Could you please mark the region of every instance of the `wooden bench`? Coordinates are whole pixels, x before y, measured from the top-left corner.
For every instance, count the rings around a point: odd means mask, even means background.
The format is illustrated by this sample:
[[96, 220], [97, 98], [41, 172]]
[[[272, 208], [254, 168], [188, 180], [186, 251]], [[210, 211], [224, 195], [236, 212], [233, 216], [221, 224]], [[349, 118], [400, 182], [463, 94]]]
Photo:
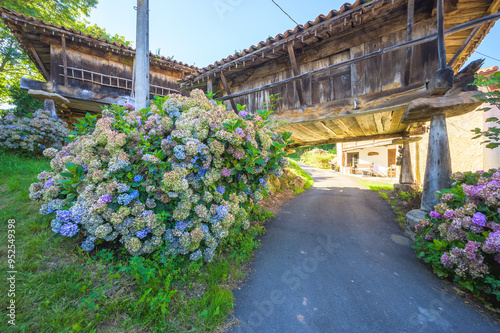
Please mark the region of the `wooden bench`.
[[368, 163], [370, 164], [355, 164], [354, 168], [354, 172], [359, 171], [361, 171], [363, 175], [368, 174], [368, 175], [372, 175], [373, 173], [373, 163]]

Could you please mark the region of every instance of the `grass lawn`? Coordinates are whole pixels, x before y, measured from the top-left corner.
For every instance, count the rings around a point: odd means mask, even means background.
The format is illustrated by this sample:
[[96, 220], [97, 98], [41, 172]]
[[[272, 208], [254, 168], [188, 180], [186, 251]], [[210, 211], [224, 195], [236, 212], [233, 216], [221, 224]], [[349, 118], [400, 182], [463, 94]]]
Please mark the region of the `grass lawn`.
[[367, 187], [371, 190], [373, 191], [386, 190], [394, 190], [394, 185], [392, 184], [386, 183], [382, 183], [366, 181], [361, 179], [355, 179], [357, 182]]
[[292, 173], [297, 176], [303, 178], [306, 182], [304, 189], [306, 189], [310, 187], [314, 184], [314, 181], [312, 177], [299, 166], [297, 162], [291, 159], [289, 159], [289, 168]]
[[[39, 204], [29, 199], [29, 187], [39, 172], [49, 169], [49, 159], [39, 157], [0, 152], [0, 211], [2, 231], [0, 235], [2, 261], [0, 265], [3, 272], [15, 270], [15, 296], [9, 297], [5, 292], [0, 295], [2, 305], [9, 304], [11, 298], [15, 300], [15, 326], [9, 325], [5, 319], [6, 310], [3, 306], [0, 330], [6, 332], [188, 332], [221, 331], [233, 307], [234, 301], [232, 291], [247, 274], [254, 249], [259, 246], [258, 236], [265, 232], [263, 222], [273, 214], [256, 208], [251, 212], [252, 224], [248, 232], [236, 234], [228, 238], [212, 263], [203, 265], [180, 257], [165, 260], [157, 254], [146, 257], [131, 257], [116, 247], [99, 245], [90, 254], [80, 249], [81, 238], [73, 239], [56, 237], [50, 226], [50, 218], [38, 214]], [[15, 262], [9, 269], [7, 260], [8, 220], [15, 220]], [[302, 175], [297, 165], [290, 168]], [[7, 286], [4, 272], [3, 283]]]

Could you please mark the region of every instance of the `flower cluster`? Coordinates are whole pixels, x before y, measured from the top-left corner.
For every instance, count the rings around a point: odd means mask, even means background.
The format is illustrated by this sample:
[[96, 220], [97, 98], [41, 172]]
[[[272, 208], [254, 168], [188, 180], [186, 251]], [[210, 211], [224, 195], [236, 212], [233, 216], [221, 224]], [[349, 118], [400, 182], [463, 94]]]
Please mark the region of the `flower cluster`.
[[435, 206], [426, 219], [421, 220], [416, 227], [416, 241], [415, 248], [419, 251], [419, 255], [432, 265], [434, 270], [445, 276], [450, 274], [463, 284], [470, 285], [472, 289], [478, 288], [478, 279], [492, 286], [473, 291], [496, 295], [500, 302], [500, 289], [495, 287], [494, 276], [498, 277], [500, 273], [500, 169], [493, 169], [488, 172], [481, 171], [477, 172], [459, 173], [453, 175], [453, 188], [436, 193], [441, 201]]
[[51, 117], [49, 112], [41, 110], [37, 110], [30, 119], [29, 117], [20, 118], [11, 113], [0, 118], [0, 149], [17, 150], [22, 150], [37, 153], [42, 153], [44, 149], [53, 147], [60, 149], [64, 143], [65, 138], [69, 135], [67, 124], [60, 119]]
[[219, 244], [231, 233], [248, 227], [247, 210], [269, 191], [269, 174], [280, 175], [286, 162], [284, 149], [290, 135], [276, 133], [270, 129], [265, 116], [246, 113], [238, 115], [205, 97], [202, 91], [194, 90], [190, 97], [174, 95], [158, 100], [148, 109], [139, 111], [129, 107], [116, 107], [103, 111], [103, 116], [88, 134], [78, 136], [71, 143], [60, 150], [50, 149], [43, 152], [52, 158], [50, 171], [39, 174], [38, 181], [30, 186], [30, 198], [43, 201], [41, 213], [55, 215], [52, 224], [53, 231], [70, 238], [76, 235], [86, 236], [81, 247], [88, 252], [101, 242], [118, 241], [132, 254], [148, 254], [162, 247], [169, 255], [188, 255], [193, 260], [211, 261]]

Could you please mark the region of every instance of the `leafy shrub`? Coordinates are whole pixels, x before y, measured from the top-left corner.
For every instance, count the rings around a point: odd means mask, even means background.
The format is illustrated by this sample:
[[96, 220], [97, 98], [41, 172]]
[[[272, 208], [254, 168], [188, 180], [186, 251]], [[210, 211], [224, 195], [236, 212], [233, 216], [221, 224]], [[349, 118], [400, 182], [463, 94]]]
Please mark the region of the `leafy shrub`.
[[30, 117], [18, 117], [11, 113], [6, 115], [0, 119], [0, 148], [8, 150], [19, 150], [38, 153], [42, 153], [45, 148], [61, 148], [69, 134], [67, 124], [60, 119], [51, 117], [49, 112], [42, 110], [38, 110]]
[[500, 299], [500, 170], [493, 170], [489, 172], [459, 173], [453, 175], [454, 185], [451, 189], [443, 190], [438, 194], [441, 201], [427, 217], [419, 222], [416, 228], [417, 236], [415, 246], [417, 255], [432, 266], [434, 270], [439, 276], [450, 277], [477, 295], [488, 295], [494, 303], [496, 298], [497, 305]]
[[148, 254], [164, 245], [166, 255], [190, 254], [191, 260], [197, 261], [202, 258], [209, 263], [219, 243], [235, 230], [248, 228], [247, 211], [269, 191], [269, 173], [279, 176], [287, 162], [284, 150], [291, 133], [278, 134], [270, 130], [269, 112], [262, 111], [256, 116], [242, 111], [238, 114], [226, 111], [225, 107], [207, 99], [201, 90], [194, 90], [190, 97], [175, 95], [157, 99], [151, 108], [138, 111], [128, 107], [115, 107], [111, 110], [104, 110], [93, 131], [85, 127], [86, 134], [75, 136], [74, 141], [60, 151], [49, 149], [43, 153], [53, 158], [51, 164], [52, 170], [38, 175], [40, 182], [30, 185], [30, 198], [43, 201], [41, 214], [54, 214], [53, 231], [63, 236], [72, 237], [80, 234], [87, 236], [81, 247], [89, 252], [98, 243], [119, 240], [131, 255]]
[[303, 153], [300, 159], [301, 162], [312, 166], [324, 169], [330, 169], [330, 165], [329, 161], [336, 157], [336, 154], [330, 152], [320, 148], [314, 148], [314, 149], [307, 151]]

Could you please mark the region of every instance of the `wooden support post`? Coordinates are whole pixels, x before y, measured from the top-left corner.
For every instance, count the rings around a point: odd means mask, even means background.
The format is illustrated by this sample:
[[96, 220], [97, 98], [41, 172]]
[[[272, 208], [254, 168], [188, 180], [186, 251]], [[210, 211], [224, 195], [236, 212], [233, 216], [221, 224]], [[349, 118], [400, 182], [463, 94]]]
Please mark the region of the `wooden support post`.
[[[136, 62], [136, 58], [134, 58], [132, 71], [131, 88], [131, 97], [133, 98], [135, 94], [135, 80]], [[101, 76], [101, 85], [102, 83], [102, 74]]]
[[136, 38], [136, 58], [135, 91], [135, 106], [138, 111], [149, 106], [150, 89], [149, 80], [149, 73], [150, 75], [149, 65], [149, 0], [137, 0], [137, 15]]
[[451, 160], [449, 146], [446, 123], [446, 115], [432, 115], [430, 129], [427, 158], [422, 198], [421, 209], [428, 212], [432, 210], [439, 201], [435, 196], [436, 192], [444, 188], [449, 188], [451, 184]]
[[[227, 94], [227, 95], [231, 95], [230, 89], [227, 81], [225, 76], [223, 72], [222, 71], [220, 72], [221, 76], [221, 81], [225, 90]], [[230, 102], [234, 112], [237, 113], [237, 107], [235, 101], [231, 97]]]
[[207, 81], [207, 89], [206, 93], [208, 94], [209, 92], [213, 92], [213, 82], [212, 78], [209, 78]]
[[[292, 44], [288, 44], [288, 50], [290, 61], [291, 63], [293, 76], [296, 76], [300, 74], [296, 60], [294, 49]], [[300, 80], [295, 83], [296, 85], [296, 89], [298, 94], [300, 105], [305, 105], [305, 103], [302, 86], [302, 80]]]
[[439, 59], [440, 67], [436, 74], [428, 85], [427, 88], [431, 95], [443, 95], [449, 90], [453, 87], [454, 73], [451, 68], [447, 67], [446, 58], [445, 33], [444, 30], [444, 0], [437, 0], [437, 7], [438, 51], [438, 55]]
[[438, 47], [438, 54], [440, 66], [441, 69], [446, 68], [446, 47], [445, 43], [444, 24], [444, 0], [437, 0], [437, 13]]
[[54, 101], [51, 99], [45, 99], [44, 102], [44, 110], [50, 112], [50, 115], [55, 118], [57, 118], [56, 110]]
[[62, 50], [63, 69], [64, 81], [64, 86], [68, 87], [68, 71], [67, 60], [66, 43], [66, 39], [63, 35], [61, 38]]
[[410, 141], [408, 140], [408, 136], [406, 133], [403, 137], [403, 143], [402, 160], [401, 165], [400, 184], [408, 184], [413, 185], [414, 183], [414, 179], [412, 171], [411, 155], [410, 150]]
[[[414, 0], [408, 0], [407, 17], [407, 41], [413, 40], [413, 35], [414, 13]], [[406, 61], [405, 72], [404, 83], [407, 87], [410, 83], [411, 72], [411, 68], [413, 52], [413, 47], [408, 47], [406, 50]]]
[[28, 41], [28, 45], [31, 51], [35, 58], [36, 62], [41, 70], [43, 75], [46, 80], [49, 80], [50, 78], [50, 77], [47, 71], [44, 66], [44, 65], [34, 47], [32, 43]]

